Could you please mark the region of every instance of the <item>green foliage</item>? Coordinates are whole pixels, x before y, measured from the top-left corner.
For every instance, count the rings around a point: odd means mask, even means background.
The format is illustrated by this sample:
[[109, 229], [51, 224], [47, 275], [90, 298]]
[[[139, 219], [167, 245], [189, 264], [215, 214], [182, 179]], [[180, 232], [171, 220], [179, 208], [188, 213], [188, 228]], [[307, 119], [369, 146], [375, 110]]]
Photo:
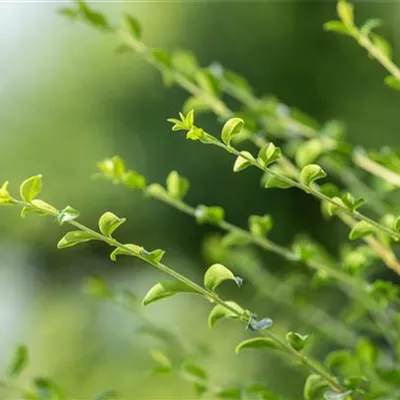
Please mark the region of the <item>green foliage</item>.
[[312, 164], [305, 166], [301, 171], [300, 180], [307, 186], [311, 186], [315, 181], [323, 178], [327, 176], [326, 172], [318, 165], [316, 164]]
[[209, 290], [213, 291], [223, 282], [229, 280], [235, 281], [240, 288], [241, 284], [241, 279], [237, 279], [231, 271], [227, 268], [221, 264], [214, 264], [208, 268], [204, 276], [204, 286]]
[[126, 221], [126, 219], [124, 218], [120, 218], [108, 211], [103, 214], [100, 218], [98, 223], [100, 232], [105, 236], [111, 238], [112, 235], [114, 231]]
[[[56, 245], [60, 249], [95, 240], [112, 247], [111, 260], [116, 261], [119, 254], [135, 257], [174, 279], [158, 282], [148, 291], [141, 302], [146, 305], [180, 294], [195, 294], [212, 306], [208, 318], [208, 326], [213, 329], [219, 320], [230, 319], [246, 328], [242, 333], [257, 335], [244, 340], [237, 345], [235, 351], [273, 349], [278, 357], [300, 366], [307, 374], [303, 396], [305, 400], [365, 400], [392, 398], [399, 384], [399, 287], [388, 280], [375, 280], [384, 264], [400, 276], [400, 268], [393, 242], [400, 239], [400, 215], [381, 189], [370, 188], [370, 181], [363, 183], [352, 163], [385, 182], [385, 191], [393, 191], [400, 187], [400, 158], [394, 149], [376, 153], [356, 150], [345, 141], [343, 125], [334, 120], [321, 125], [311, 117], [272, 98], [256, 98], [253, 90], [245, 79], [217, 64], [203, 68], [192, 53], [181, 50], [171, 52], [147, 47], [142, 41], [142, 27], [135, 17], [125, 15], [121, 27], [112, 27], [105, 16], [80, 0], [73, 6], [64, 8], [59, 12], [73, 21], [80, 20], [100, 30], [116, 34], [125, 50], [135, 50], [162, 73], [165, 82], [178, 84], [190, 92], [179, 118], [169, 118], [173, 131], [184, 131], [187, 139], [214, 145], [235, 157], [234, 173], [253, 167], [262, 171], [262, 187], [284, 189], [294, 187], [319, 201], [324, 216], [336, 216], [350, 229], [349, 240], [362, 239], [364, 243], [357, 246], [341, 245], [338, 259], [308, 236], [293, 240], [293, 245], [284, 246], [270, 240], [268, 236], [274, 224], [270, 215], [250, 215], [247, 230], [225, 221], [225, 213], [222, 207], [199, 205], [194, 208], [183, 201], [190, 187], [188, 180], [175, 171], [169, 173], [164, 187], [157, 183], [148, 185], [144, 176], [126, 168], [124, 161], [118, 156], [103, 160], [97, 166], [100, 175], [114, 183], [140, 191], [194, 217], [198, 223], [214, 225], [225, 232], [212, 256], [219, 258], [205, 272], [203, 286], [162, 262], [165, 252], [162, 248], [149, 251], [137, 244], [118, 242], [112, 235], [126, 220], [108, 211], [99, 218], [97, 231], [78, 222], [79, 212], [69, 205], [61, 210], [38, 198], [42, 189], [42, 175], [32, 176], [20, 184], [20, 199], [13, 198], [9, 192], [7, 180], [0, 189], [0, 205], [20, 205], [22, 217], [33, 214], [55, 218], [61, 224], [74, 226]], [[220, 399], [278, 399], [275, 395], [258, 385], [226, 387], [214, 386], [210, 371], [188, 357], [181, 342], [168, 327], [159, 327], [147, 321], [143, 329], [158, 337], [169, 350], [178, 348], [179, 358], [157, 350], [150, 351], [156, 366], [152, 373], [176, 373], [193, 385], [196, 395]], [[308, 345], [311, 337], [292, 331], [287, 332], [283, 323], [275, 327], [270, 317], [261, 318], [237, 302], [220, 297], [218, 288], [224, 281], [234, 281], [239, 288], [244, 280], [222, 264], [231, 265], [248, 279], [251, 295], [269, 298], [264, 304], [272, 314], [280, 315], [270, 301], [292, 309], [323, 349], [325, 337], [319, 333], [327, 332], [343, 346], [326, 354], [324, 365], [318, 359], [321, 352]], [[354, 7], [348, 0], [339, 0], [336, 7], [339, 20], [327, 22], [323, 28], [351, 37], [390, 72], [384, 83], [398, 91], [400, 87], [400, 69], [393, 63], [391, 45], [374, 31], [382, 24], [380, 20], [370, 19], [358, 28], [355, 19]], [[136, 313], [135, 296], [129, 291], [118, 295], [97, 275], [85, 281], [84, 292], [96, 298], [113, 302]], [[266, 271], [267, 263], [258, 265], [248, 244], [255, 245], [307, 270], [301, 271], [302, 281], [294, 273], [286, 277], [279, 273], [271, 275]], [[28, 395], [23, 390], [20, 397], [35, 400], [61, 400], [67, 398], [52, 380], [36, 376]], [[334, 316], [315, 306], [309, 311], [317, 291], [328, 287], [326, 298], [336, 289], [347, 295], [335, 307]], [[220, 135], [212, 135], [198, 125], [196, 111], [215, 111], [219, 121], [225, 121]], [[8, 378], [16, 379], [28, 364], [28, 352], [26, 346], [18, 346], [8, 370]], [[231, 110], [225, 102], [226, 94], [241, 104], [240, 111]], [[246, 141], [259, 149], [256, 159], [250, 150], [235, 147]], [[319, 185], [319, 180], [327, 176], [328, 170], [336, 184]], [[115, 392], [109, 391], [95, 397], [103, 400], [115, 397]], [[365, 204], [371, 208], [364, 214], [359, 209]], [[0, 385], [15, 390], [10, 381]], [[376, 220], [370, 217], [370, 210], [377, 214]]]
[[152, 303], [172, 296], [179, 293], [197, 293], [185, 284], [179, 281], [164, 281], [158, 283], [149, 290], [145, 296], [142, 301], [143, 305], [147, 305]]
[[244, 123], [243, 119], [239, 118], [232, 118], [227, 121], [223, 127], [221, 134], [221, 138], [224, 143], [229, 146], [231, 141], [234, 136], [240, 133], [244, 125]]
[[9, 377], [13, 378], [19, 376], [27, 366], [29, 357], [28, 356], [28, 350], [26, 346], [22, 345], [18, 345], [9, 364], [8, 369], [8, 373]]

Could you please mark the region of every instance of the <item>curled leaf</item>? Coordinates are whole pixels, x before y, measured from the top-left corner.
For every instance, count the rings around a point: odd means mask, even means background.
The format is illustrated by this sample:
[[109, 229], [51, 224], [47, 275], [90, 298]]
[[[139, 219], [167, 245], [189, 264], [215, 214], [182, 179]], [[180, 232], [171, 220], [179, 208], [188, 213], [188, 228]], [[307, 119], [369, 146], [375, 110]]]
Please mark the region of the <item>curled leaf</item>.
[[9, 182], [7, 180], [0, 188], [0, 205], [11, 205], [15, 203], [11, 198], [11, 197], [8, 190], [8, 186]]
[[213, 328], [218, 321], [222, 319], [238, 319], [240, 315], [246, 311], [236, 303], [232, 301], [226, 301], [226, 305], [227, 304], [237, 312], [234, 312], [226, 308], [219, 304], [214, 307], [211, 311], [208, 318], [208, 327]]
[[204, 276], [204, 286], [209, 290], [213, 291], [223, 282], [227, 280], [233, 280], [238, 284], [234, 275], [230, 270], [221, 264], [214, 264], [208, 268]]
[[369, 223], [365, 221], [359, 221], [359, 222], [355, 224], [351, 231], [349, 235], [349, 239], [352, 240], [360, 239], [364, 237], [368, 236], [374, 233], [376, 228]]
[[255, 160], [251, 153], [250, 153], [246, 151], [241, 151], [235, 162], [233, 169], [234, 172], [239, 172], [244, 170], [252, 164], [249, 160], [250, 159], [254, 161], [256, 161]]
[[69, 232], [58, 242], [57, 247], [60, 249], [64, 248], [71, 247], [77, 244], [87, 242], [91, 240], [99, 240], [91, 234], [83, 231], [77, 230], [79, 231], [73, 231]]
[[175, 280], [165, 281], [158, 283], [149, 290], [143, 299], [142, 304], [145, 305], [170, 297], [176, 294], [183, 293], [188, 293], [197, 294], [197, 292], [187, 285], [179, 281]]
[[149, 262], [156, 264], [160, 263], [165, 253], [165, 251], [161, 249], [157, 249], [150, 252], [146, 250], [143, 248], [141, 248], [140, 252], [140, 256]]
[[122, 224], [126, 221], [126, 219], [117, 217], [116, 215], [108, 211], [107, 210], [100, 218], [98, 223], [100, 232], [105, 236], [109, 237], [110, 239], [112, 235], [115, 230]]
[[235, 349], [235, 353], [238, 354], [242, 351], [244, 350], [253, 349], [257, 350], [258, 349], [273, 349], [282, 350], [282, 347], [275, 341], [271, 338], [267, 337], [255, 337], [257, 338], [253, 338], [245, 340], [238, 344]]
[[316, 164], [309, 164], [303, 168], [300, 175], [300, 179], [304, 185], [309, 186], [314, 182], [319, 179], [323, 178], [327, 176], [326, 172], [318, 165]]
[[223, 142], [227, 145], [230, 145], [230, 143], [234, 135], [239, 134], [242, 129], [244, 125], [244, 123], [243, 119], [235, 117], [228, 120], [224, 125], [221, 134], [221, 138]]
[[271, 164], [278, 160], [281, 156], [281, 151], [279, 147], [276, 147], [272, 142], [268, 144], [261, 148], [258, 154], [258, 160], [260, 164], [264, 167], [268, 167]]
[[286, 340], [290, 347], [297, 351], [301, 351], [305, 346], [306, 345], [309, 338], [309, 335], [302, 335], [296, 332], [288, 332], [286, 336]]
[[41, 192], [42, 184], [42, 175], [38, 174], [40, 175], [33, 176], [25, 180], [20, 186], [20, 195], [23, 200], [28, 203], [31, 203], [34, 198]]
[[133, 256], [140, 257], [143, 248], [134, 244], [124, 244], [124, 248], [119, 247], [114, 250], [110, 255], [110, 259], [115, 262], [117, 258], [117, 256], [122, 255]]

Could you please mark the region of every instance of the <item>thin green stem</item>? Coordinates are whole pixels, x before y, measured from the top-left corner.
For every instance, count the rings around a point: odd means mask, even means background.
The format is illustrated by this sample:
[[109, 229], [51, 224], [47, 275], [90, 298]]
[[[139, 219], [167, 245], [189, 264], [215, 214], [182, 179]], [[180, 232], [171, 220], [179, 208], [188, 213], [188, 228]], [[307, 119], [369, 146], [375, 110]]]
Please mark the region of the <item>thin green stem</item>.
[[[113, 238], [104, 235], [86, 226], [75, 220], [68, 220], [66, 223], [88, 234], [92, 237], [109, 245], [124, 251], [125, 253], [142, 260], [168, 275], [176, 279], [186, 285], [209, 301], [222, 307], [234, 315], [238, 319], [244, 323], [248, 323], [248, 315], [239, 311], [221, 298], [215, 293], [199, 285], [183, 275], [163, 263], [149, 260], [142, 256], [137, 252]], [[345, 388], [338, 384], [337, 380], [320, 364], [316, 361], [296, 351], [284, 341], [270, 331], [262, 330], [260, 334], [271, 339], [287, 353], [307, 367], [312, 372], [320, 375], [333, 390], [339, 393], [345, 392]], [[37, 207], [30, 203], [12, 198], [13, 202], [23, 207], [27, 207], [43, 213], [43, 209]], [[52, 211], [46, 210], [46, 214], [56, 217], [61, 213], [58, 211]]]
[[271, 169], [260, 164], [257, 160], [250, 156], [242, 153], [234, 147], [226, 145], [222, 142], [214, 137], [215, 141], [214, 144], [239, 157], [239, 156], [247, 160], [252, 165], [260, 170], [276, 177], [283, 181], [320, 200], [333, 204], [343, 213], [360, 221], [364, 221], [375, 227], [377, 229], [396, 239], [400, 239], [400, 233], [393, 230], [360, 213], [356, 211], [351, 210], [315, 189], [313, 186], [308, 186], [289, 177], [282, 175]]

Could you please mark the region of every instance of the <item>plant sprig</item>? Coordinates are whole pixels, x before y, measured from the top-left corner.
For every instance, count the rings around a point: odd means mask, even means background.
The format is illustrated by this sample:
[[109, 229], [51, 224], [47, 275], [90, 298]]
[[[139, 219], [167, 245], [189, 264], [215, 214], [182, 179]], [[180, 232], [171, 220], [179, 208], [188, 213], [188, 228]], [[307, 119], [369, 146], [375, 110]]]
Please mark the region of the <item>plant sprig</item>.
[[94, 240], [99, 240], [114, 248], [110, 258], [115, 260], [117, 255], [128, 255], [138, 258], [173, 278], [183, 286], [169, 284], [165, 287], [166, 282], [172, 281], [161, 282], [152, 288], [147, 294], [144, 300], [145, 304], [181, 292], [191, 292], [196, 293], [215, 305], [210, 314], [211, 321], [216, 318], [230, 318], [237, 319], [246, 325], [249, 330], [256, 331], [266, 340], [272, 342], [276, 347], [308, 368], [311, 372], [317, 374], [335, 393], [348, 393], [347, 389], [339, 384], [336, 378], [329, 373], [324, 367], [310, 357], [306, 356], [266, 328], [272, 324], [272, 320], [268, 319], [257, 320], [252, 312], [243, 308], [234, 302], [224, 300], [215, 292], [215, 288], [223, 281], [229, 279], [235, 280], [239, 283], [230, 271], [225, 267], [215, 264], [208, 269], [205, 275], [205, 287], [203, 287], [161, 262], [163, 256], [165, 252], [161, 250], [147, 251], [142, 247], [134, 244], [124, 244], [115, 239], [109, 229], [111, 219], [117, 225], [121, 219], [109, 212], [102, 215], [99, 220], [99, 231], [94, 230], [77, 221], [79, 214], [76, 210], [68, 206], [61, 211], [48, 203], [37, 198], [41, 191], [42, 183], [42, 175], [37, 175], [25, 180], [20, 187], [20, 199], [13, 198], [9, 192], [3, 194], [8, 200], [8, 205], [19, 205], [27, 213], [32, 213], [44, 216], [52, 216], [57, 220], [72, 226], [78, 230], [68, 232], [58, 243], [58, 248], [64, 248], [73, 246], [77, 244]]
[[[311, 164], [304, 167], [301, 172], [300, 180], [296, 180], [269, 167], [281, 157], [280, 149], [270, 143], [261, 149], [257, 158], [246, 152], [237, 149], [230, 144], [233, 136], [238, 133], [235, 129], [237, 125], [231, 129], [233, 119], [238, 125], [243, 124], [243, 120], [239, 123], [240, 118], [234, 118], [226, 122], [221, 134], [222, 140], [219, 139], [209, 134], [202, 129], [193, 124], [191, 126], [187, 125], [179, 124], [177, 119], [171, 117], [168, 121], [175, 125], [173, 130], [182, 130], [187, 131], [187, 138], [193, 140], [198, 140], [206, 144], [211, 144], [221, 148], [240, 159], [244, 160], [248, 166], [253, 166], [273, 177], [284, 184], [288, 187], [294, 187], [320, 200], [329, 204], [333, 207], [332, 214], [338, 210], [347, 215], [357, 220], [368, 224], [395, 239], [400, 240], [400, 232], [385, 226], [357, 211], [359, 205], [355, 203], [353, 207], [343, 202], [328, 196], [319, 191], [313, 186], [314, 182], [327, 176], [324, 170], [318, 164]], [[229, 134], [223, 134], [229, 131]]]
[[346, 0], [339, 0], [337, 4], [337, 12], [339, 19], [327, 22], [324, 26], [326, 30], [335, 32], [352, 37], [362, 47], [367, 51], [371, 58], [376, 59], [391, 75], [385, 78], [385, 82], [387, 85], [398, 91], [400, 90], [400, 68], [392, 61], [391, 46], [387, 40], [382, 36], [373, 31], [381, 25], [383, 21], [376, 19], [369, 19], [360, 27], [356, 25], [354, 13], [354, 6]]

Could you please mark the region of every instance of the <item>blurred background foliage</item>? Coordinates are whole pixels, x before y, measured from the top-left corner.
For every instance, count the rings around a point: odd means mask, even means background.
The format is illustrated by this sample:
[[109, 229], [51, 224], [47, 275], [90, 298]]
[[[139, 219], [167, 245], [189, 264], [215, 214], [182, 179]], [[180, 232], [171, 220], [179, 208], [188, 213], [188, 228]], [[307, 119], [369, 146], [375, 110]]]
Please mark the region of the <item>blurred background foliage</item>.
[[[189, 218], [157, 202], [145, 200], [138, 194], [93, 178], [97, 161], [117, 153], [152, 181], [163, 181], [170, 169], [176, 169], [192, 181], [188, 202], [223, 206], [230, 221], [244, 225], [249, 214], [271, 213], [277, 222], [272, 238], [281, 243], [289, 243], [297, 232], [307, 232], [316, 237], [334, 253], [345, 236], [345, 230], [333, 221], [323, 221], [313, 200], [297, 191], [260, 191], [258, 171], [249, 171], [234, 177], [229, 156], [214, 149], [187, 142], [178, 134], [171, 133], [166, 118], [176, 115], [187, 95], [177, 87], [165, 88], [159, 73], [134, 54], [116, 55], [114, 39], [80, 24], [73, 24], [57, 14], [58, 3], [0, 3], [0, 63], [1, 180], [10, 180], [13, 191], [26, 176], [42, 173], [45, 179], [44, 198], [60, 207], [69, 204], [80, 210], [85, 223], [94, 225], [101, 213], [109, 209], [129, 220], [118, 232], [124, 240], [166, 249], [168, 263], [198, 280], [211, 259], [202, 250], [203, 239], [216, 230], [209, 227], [199, 227]], [[51, 376], [74, 398], [89, 398], [101, 390], [116, 389], [125, 398], [193, 398], [192, 387], [177, 376], [151, 376], [150, 349], [163, 349], [163, 343], [139, 333], [140, 319], [110, 304], [100, 303], [80, 292], [83, 277], [95, 273], [102, 274], [115, 288], [129, 288], [141, 297], [159, 276], [139, 261], [122, 260], [115, 264], [108, 260], [108, 249], [95, 243], [59, 252], [54, 245], [63, 233], [53, 221], [29, 216], [21, 223], [17, 209], [2, 210], [0, 220], [0, 324], [0, 361], [3, 367], [14, 345], [21, 342], [29, 344], [32, 361], [24, 379], [39, 375]], [[289, 105], [298, 107], [321, 122], [334, 118], [346, 121], [349, 141], [369, 147], [398, 146], [398, 94], [381, 84], [386, 73], [350, 40], [323, 32], [322, 24], [335, 16], [334, 3], [329, 1], [217, 2], [174, 2], [100, 3], [95, 6], [115, 20], [126, 10], [142, 21], [144, 41], [151, 46], [170, 49], [187, 48], [195, 52], [203, 65], [216, 61], [248, 78], [258, 95], [273, 94]], [[193, 346], [200, 346], [196, 361], [209, 368], [213, 377], [221, 384], [252, 383], [255, 379], [293, 399], [301, 389], [304, 375], [292, 372], [290, 386], [285, 378], [287, 367], [274, 356], [234, 355], [233, 348], [243, 333], [229, 321], [210, 333], [206, 325], [207, 306], [197, 300], [177, 298], [142, 311], [154, 321], [175, 331]], [[390, 2], [360, 2], [357, 6], [359, 18], [377, 17], [387, 21], [383, 31], [394, 44], [395, 58], [398, 52], [400, 5]], [[245, 287], [240, 295], [262, 314], [272, 317], [283, 332], [289, 327], [309, 333], [293, 312], [252, 296], [252, 287]], [[339, 308], [341, 301], [337, 292], [324, 288], [308, 295], [312, 302], [333, 315]], [[283, 280], [294, 267], [271, 255], [262, 255], [262, 266]], [[202, 124], [211, 130], [219, 130], [220, 124], [211, 116], [202, 118]]]

